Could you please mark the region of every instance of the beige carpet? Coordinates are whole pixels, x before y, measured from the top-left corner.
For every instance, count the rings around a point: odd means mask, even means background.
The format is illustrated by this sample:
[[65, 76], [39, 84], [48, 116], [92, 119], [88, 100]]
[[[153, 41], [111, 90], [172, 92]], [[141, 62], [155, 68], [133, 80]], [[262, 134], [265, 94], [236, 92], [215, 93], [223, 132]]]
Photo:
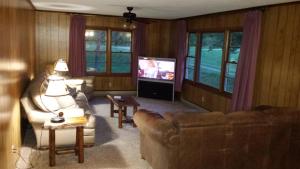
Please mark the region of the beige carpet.
[[[77, 163], [77, 159], [74, 154], [56, 155], [56, 167], [48, 167], [48, 150], [39, 151], [34, 148], [35, 144], [35, 137], [31, 128], [28, 128], [25, 137], [23, 145], [22, 144], [21, 154], [24, 159], [20, 158], [16, 168], [23, 168], [21, 169], [29, 168], [32, 164], [35, 169], [45, 169], [49, 168], [56, 169], [127, 169], [151, 169], [148, 163], [140, 158], [139, 147], [139, 136], [138, 129], [129, 124], [124, 124], [123, 129], [119, 129], [117, 126], [118, 122], [117, 117], [113, 118], [110, 117], [110, 106], [107, 100], [103, 97], [95, 98], [90, 102], [96, 114], [96, 145], [90, 148], [85, 148], [85, 162], [82, 164]], [[201, 112], [206, 111], [197, 109], [181, 102], [173, 102], [142, 98], [137, 98], [137, 101], [141, 104], [141, 108], [143, 108], [155, 111], [159, 113], [168, 112], [197, 111]], [[133, 115], [130, 107], [128, 110], [129, 116]]]

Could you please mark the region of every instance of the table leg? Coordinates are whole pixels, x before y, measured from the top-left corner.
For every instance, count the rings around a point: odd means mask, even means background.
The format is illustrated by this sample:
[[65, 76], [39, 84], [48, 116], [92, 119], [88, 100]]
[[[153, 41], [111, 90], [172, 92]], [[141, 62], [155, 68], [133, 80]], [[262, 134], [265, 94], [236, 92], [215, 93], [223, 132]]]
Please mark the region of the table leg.
[[123, 113], [122, 112], [122, 108], [120, 105], [118, 108], [118, 115], [119, 113], [118, 122], [118, 127], [121, 128], [122, 128], [122, 119]]
[[82, 126], [80, 127], [76, 127], [76, 135], [78, 135], [78, 148], [77, 146], [78, 152], [78, 161], [79, 163], [83, 163], [84, 161], [84, 151], [83, 146], [84, 142], [83, 133], [83, 128]]
[[127, 106], [125, 106], [124, 109], [124, 115], [127, 119]]
[[111, 109], [110, 108], [111, 112], [111, 117], [114, 117], [114, 105], [112, 101], [110, 101]]
[[52, 166], [50, 167], [55, 166], [55, 129], [49, 129], [49, 165]]
[[[133, 117], [134, 115], [137, 111], [137, 106], [133, 106]], [[133, 121], [133, 127], [137, 127], [134, 121], [135, 120], [131, 120]]]
[[77, 128], [76, 129], [76, 137], [75, 150], [75, 155], [78, 156], [79, 152], [79, 148], [78, 150], [79, 146], [79, 136]]

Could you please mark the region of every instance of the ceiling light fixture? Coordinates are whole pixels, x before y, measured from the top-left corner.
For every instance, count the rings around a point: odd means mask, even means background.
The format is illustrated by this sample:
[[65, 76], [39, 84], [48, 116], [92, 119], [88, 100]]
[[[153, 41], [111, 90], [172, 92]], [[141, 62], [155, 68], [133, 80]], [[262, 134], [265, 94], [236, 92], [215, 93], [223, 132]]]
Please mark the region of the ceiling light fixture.
[[95, 8], [92, 8], [94, 7], [83, 5], [69, 3], [55, 2], [35, 2], [33, 3], [37, 8], [41, 8], [51, 10], [60, 10], [77, 11], [89, 11]]
[[136, 27], [135, 23], [133, 22], [136, 18], [136, 14], [132, 12], [133, 8], [134, 7], [127, 7], [128, 12], [124, 12], [123, 15], [123, 16], [126, 20], [127, 21], [123, 24], [123, 28], [135, 29]]

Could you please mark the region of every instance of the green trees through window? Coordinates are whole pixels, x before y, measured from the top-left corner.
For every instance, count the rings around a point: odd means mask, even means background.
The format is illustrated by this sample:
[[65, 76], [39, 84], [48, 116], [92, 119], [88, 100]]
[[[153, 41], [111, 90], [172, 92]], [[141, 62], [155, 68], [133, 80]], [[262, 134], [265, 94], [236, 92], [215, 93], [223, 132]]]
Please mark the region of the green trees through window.
[[89, 72], [97, 72], [102, 73], [106, 72], [106, 46], [107, 40], [106, 31], [98, 30], [97, 31], [93, 30], [86, 30], [85, 41], [86, 41], [85, 45], [86, 55], [86, 71]]
[[124, 32], [112, 31], [111, 51], [112, 63], [112, 70], [111, 68], [112, 73], [126, 73], [130, 72], [131, 60], [131, 33], [129, 32]]
[[188, 54], [186, 60], [186, 68], [185, 75], [186, 79], [191, 80], [195, 79], [194, 78], [195, 61], [196, 53], [197, 37], [198, 36], [194, 33], [190, 33], [189, 35], [189, 39], [188, 44], [189, 44], [188, 49]]
[[239, 58], [241, 43], [242, 36], [242, 32], [235, 32], [226, 31], [222, 32], [211, 32], [193, 33], [189, 33], [188, 48], [188, 53], [186, 59], [186, 64], [185, 79], [216, 89], [220, 92], [232, 93], [233, 89], [236, 70], [237, 64]]
[[86, 62], [86, 71], [90, 73], [110, 74], [113, 73], [127, 73], [127, 74], [131, 72], [131, 65], [132, 47], [131, 43], [132, 41], [131, 36], [131, 32], [123, 31], [116, 31], [108, 29], [107, 30], [91, 29], [87, 29], [85, 34]]
[[202, 34], [201, 43], [200, 58], [198, 62], [199, 65], [198, 82], [215, 88], [219, 88], [220, 84], [221, 73], [222, 61], [223, 52], [224, 38], [224, 33], [204, 33]]

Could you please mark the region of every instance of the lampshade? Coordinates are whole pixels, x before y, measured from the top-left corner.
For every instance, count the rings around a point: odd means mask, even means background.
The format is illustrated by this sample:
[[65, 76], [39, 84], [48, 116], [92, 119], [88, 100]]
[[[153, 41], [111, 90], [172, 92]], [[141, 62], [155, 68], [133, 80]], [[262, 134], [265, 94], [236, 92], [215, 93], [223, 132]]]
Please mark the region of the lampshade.
[[46, 96], [53, 96], [53, 97], [57, 96], [61, 96], [68, 95], [69, 93], [69, 92], [66, 85], [65, 86], [64, 78], [56, 75], [52, 75], [48, 77], [49, 82], [48, 85], [47, 89], [45, 93]]
[[66, 63], [63, 59], [60, 59], [56, 62], [54, 70], [60, 72], [67, 72], [68, 71], [68, 67]]

